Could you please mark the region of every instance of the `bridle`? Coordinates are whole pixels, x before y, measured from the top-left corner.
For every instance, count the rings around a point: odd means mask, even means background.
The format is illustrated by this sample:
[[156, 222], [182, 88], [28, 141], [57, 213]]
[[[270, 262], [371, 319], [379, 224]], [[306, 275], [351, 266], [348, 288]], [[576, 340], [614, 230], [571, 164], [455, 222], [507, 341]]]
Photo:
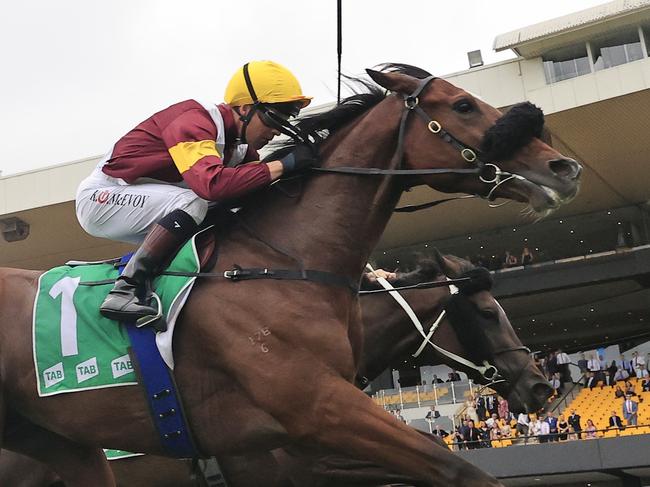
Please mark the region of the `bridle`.
[[[447, 174], [475, 174], [482, 183], [494, 185], [486, 195], [476, 195], [492, 201], [494, 193], [499, 186], [512, 179], [526, 180], [526, 178], [517, 174], [504, 171], [495, 163], [484, 161], [485, 157], [480, 150], [464, 142], [443, 128], [442, 124], [428, 115], [419, 104], [419, 97], [425, 88], [438, 77], [430, 76], [420, 80], [415, 90], [409, 95], [402, 94], [404, 101], [404, 109], [401, 116], [399, 127], [397, 147], [395, 154], [397, 160], [396, 169], [362, 168], [356, 167], [336, 167], [332, 168], [312, 167], [313, 171], [329, 173], [356, 175], [380, 175], [403, 176]], [[411, 113], [414, 113], [423, 120], [429, 131], [454, 147], [460, 154], [463, 160], [475, 167], [469, 168], [402, 169], [404, 154], [404, 142], [407, 121]]]
[[[405, 312], [424, 340], [412, 356], [417, 357], [422, 353], [428, 344], [437, 352], [458, 364], [474, 371], [485, 381], [484, 387], [506, 382], [505, 377], [495, 365], [486, 360], [480, 365], [469, 360], [439, 346], [431, 341], [434, 335], [446, 314], [446, 309], [443, 307], [426, 331], [418, 317], [404, 297], [395, 289], [389, 281], [377, 275], [371, 265], [367, 264], [366, 269], [374, 275], [377, 281], [395, 300]], [[492, 358], [505, 353], [522, 351], [530, 355], [530, 348], [523, 346], [507, 347], [491, 352]], [[509, 382], [513, 389], [523, 372], [521, 369]], [[455, 285], [448, 286], [451, 295], [457, 294], [460, 290]]]

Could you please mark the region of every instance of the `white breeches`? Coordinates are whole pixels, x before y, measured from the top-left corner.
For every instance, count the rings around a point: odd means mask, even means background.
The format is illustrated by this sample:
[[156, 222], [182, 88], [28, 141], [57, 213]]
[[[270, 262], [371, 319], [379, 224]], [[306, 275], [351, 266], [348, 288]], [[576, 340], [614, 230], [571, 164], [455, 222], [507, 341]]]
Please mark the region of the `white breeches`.
[[208, 202], [197, 196], [192, 190], [169, 184], [150, 182], [127, 184], [123, 181], [106, 175], [98, 168], [79, 185], [76, 197], [76, 213], [81, 226], [90, 234], [94, 236], [137, 244], [141, 243], [151, 226], [166, 215], [177, 209], [185, 211], [199, 224], [204, 220], [208, 209]]

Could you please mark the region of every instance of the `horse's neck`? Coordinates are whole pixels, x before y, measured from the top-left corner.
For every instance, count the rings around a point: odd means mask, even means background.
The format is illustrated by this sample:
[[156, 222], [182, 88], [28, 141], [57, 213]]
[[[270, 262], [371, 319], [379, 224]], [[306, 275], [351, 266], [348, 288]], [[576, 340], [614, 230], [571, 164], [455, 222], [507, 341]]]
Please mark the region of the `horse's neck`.
[[[300, 258], [307, 268], [325, 270], [358, 279], [372, 250], [375, 246], [389, 219], [401, 193], [389, 177], [318, 174], [304, 179], [303, 184], [299, 196], [292, 198], [272, 188], [254, 204], [257, 208], [244, 214], [245, 220], [270, 242], [289, 251], [292, 255]], [[399, 116], [395, 105], [390, 100], [385, 100], [364, 115], [361, 119], [351, 123], [349, 130], [341, 129], [325, 143], [321, 150], [323, 167], [349, 166], [389, 168], [393, 162]]]
[[[422, 341], [422, 337], [411, 320], [403, 309], [387, 294], [362, 297], [362, 311], [364, 326], [364, 348], [361, 361], [358, 367], [359, 374], [373, 381], [383, 370], [390, 366], [395, 366], [415, 352]], [[402, 295], [411, 306], [426, 330], [431, 323], [432, 317], [438, 314], [438, 304], [442, 296], [440, 289], [435, 290], [431, 289], [402, 292]]]

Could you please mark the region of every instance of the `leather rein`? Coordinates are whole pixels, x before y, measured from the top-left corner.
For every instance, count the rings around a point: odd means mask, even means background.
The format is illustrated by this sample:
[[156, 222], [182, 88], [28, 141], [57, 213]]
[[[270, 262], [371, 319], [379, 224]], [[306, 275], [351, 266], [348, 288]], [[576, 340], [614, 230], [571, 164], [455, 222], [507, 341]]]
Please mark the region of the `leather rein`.
[[[396, 169], [365, 168], [355, 167], [336, 167], [330, 168], [314, 167], [310, 169], [315, 172], [354, 175], [379, 176], [405, 176], [451, 174], [462, 174], [477, 175], [481, 182], [494, 185], [486, 195], [470, 195], [439, 200], [429, 203], [401, 208], [397, 208], [395, 212], [410, 212], [431, 207], [444, 202], [456, 199], [472, 198], [478, 196], [492, 201], [496, 188], [512, 179], [526, 180], [523, 176], [501, 170], [495, 163], [482, 161], [481, 152], [472, 146], [467, 144], [443, 128], [442, 124], [428, 115], [419, 104], [419, 97], [426, 87], [438, 77], [430, 76], [421, 80], [415, 90], [410, 95], [402, 95], [404, 102], [404, 108], [400, 121], [396, 154], [397, 160]], [[421, 118], [431, 133], [438, 136], [444, 141], [450, 144], [458, 151], [465, 162], [475, 167], [468, 168], [402, 169], [404, 154], [404, 142], [407, 120], [412, 112]]]

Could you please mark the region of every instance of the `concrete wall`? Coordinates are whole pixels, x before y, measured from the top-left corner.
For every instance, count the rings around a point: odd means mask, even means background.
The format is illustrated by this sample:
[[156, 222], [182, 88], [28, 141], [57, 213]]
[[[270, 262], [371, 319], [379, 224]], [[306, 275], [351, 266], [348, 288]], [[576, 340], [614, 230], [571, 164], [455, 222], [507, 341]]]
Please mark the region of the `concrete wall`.
[[589, 472], [616, 469], [641, 468], [650, 466], [650, 435], [638, 435], [624, 437], [522, 446], [465, 451], [457, 452], [460, 456], [482, 469], [499, 478], [506, 478], [580, 472]]
[[0, 216], [25, 210], [52, 205], [74, 200], [79, 182], [89, 175], [100, 157], [92, 157], [86, 159], [0, 178]]
[[495, 106], [504, 107], [526, 100], [530, 100], [544, 110], [545, 115], [593, 103], [650, 88], [650, 57], [586, 75], [550, 84], [546, 83], [543, 68], [543, 62], [541, 57], [529, 59], [519, 58], [445, 76], [447, 80], [479, 96]]

